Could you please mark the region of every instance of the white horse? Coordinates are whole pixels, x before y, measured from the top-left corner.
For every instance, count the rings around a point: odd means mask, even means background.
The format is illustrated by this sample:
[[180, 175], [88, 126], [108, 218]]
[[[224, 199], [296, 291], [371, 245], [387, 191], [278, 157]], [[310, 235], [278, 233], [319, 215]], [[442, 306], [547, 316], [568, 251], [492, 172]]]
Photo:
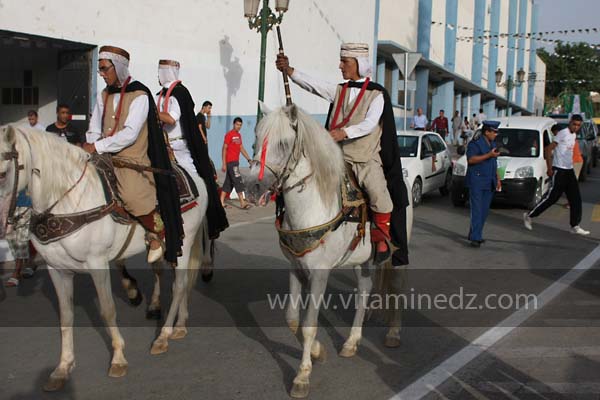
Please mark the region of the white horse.
[[[32, 235], [33, 243], [46, 262], [59, 301], [62, 344], [60, 360], [43, 388], [48, 391], [58, 390], [63, 387], [75, 365], [73, 342], [73, 279], [75, 272], [90, 274], [97, 290], [101, 313], [112, 339], [113, 355], [109, 372], [110, 377], [121, 377], [126, 374], [128, 365], [124, 355], [124, 341], [117, 326], [115, 304], [112, 296], [109, 263], [117, 257], [122, 260], [139, 253], [145, 253], [144, 229], [136, 224], [126, 225], [116, 223], [109, 215], [90, 223], [63, 239], [43, 245]], [[52, 135], [33, 129], [9, 126], [0, 126], [0, 236], [4, 235], [4, 228], [11, 199], [15, 194], [14, 181], [18, 175], [17, 192], [28, 186], [34, 212], [41, 213], [57, 201], [51, 212], [56, 215], [86, 211], [106, 204], [102, 185], [95, 168], [89, 161], [89, 155], [82, 150]], [[184, 214], [184, 223], [185, 236], [182, 251], [175, 273], [172, 302], [164, 325], [151, 350], [153, 355], [167, 351], [168, 339], [181, 339], [187, 334], [185, 325], [188, 317], [188, 294], [195, 281], [201, 261], [208, 249], [205, 242], [207, 225], [205, 218], [207, 199], [206, 187], [200, 177], [193, 176], [199, 192], [198, 205]]]
[[[345, 171], [342, 151], [326, 130], [307, 114], [293, 105], [270, 112], [262, 107], [266, 115], [257, 128], [257, 155], [263, 160], [253, 163], [247, 179], [249, 198], [260, 205], [264, 205], [274, 186], [278, 186], [283, 194], [285, 205], [285, 212], [281, 227], [285, 230], [302, 230], [320, 226], [334, 220], [341, 210], [340, 187]], [[290, 273], [290, 299], [286, 311], [287, 324], [294, 334], [298, 334], [300, 311], [295, 300], [301, 296], [303, 284], [307, 284], [308, 308], [302, 327], [303, 349], [302, 361], [291, 391], [291, 396], [301, 398], [309, 394], [309, 379], [312, 368], [312, 359], [325, 360], [325, 348], [316, 338], [320, 301], [325, 292], [330, 271], [337, 267], [353, 267], [358, 283], [358, 303], [350, 334], [339, 354], [347, 358], [355, 355], [362, 335], [362, 327], [372, 286], [370, 229], [366, 228], [366, 235], [354, 251], [349, 252], [349, 247], [357, 231], [357, 224], [346, 222], [322, 239], [315, 249], [302, 256], [296, 256], [282, 245], [282, 251], [292, 265]], [[392, 310], [394, 315], [391, 328], [386, 337], [386, 346], [399, 346], [400, 318], [399, 310]], [[388, 288], [397, 293], [401, 290], [403, 275], [401, 270], [390, 273], [389, 269], [385, 272]], [[409, 235], [412, 227], [412, 205], [407, 208], [407, 231]], [[264, 175], [263, 180], [258, 179], [262, 162]]]

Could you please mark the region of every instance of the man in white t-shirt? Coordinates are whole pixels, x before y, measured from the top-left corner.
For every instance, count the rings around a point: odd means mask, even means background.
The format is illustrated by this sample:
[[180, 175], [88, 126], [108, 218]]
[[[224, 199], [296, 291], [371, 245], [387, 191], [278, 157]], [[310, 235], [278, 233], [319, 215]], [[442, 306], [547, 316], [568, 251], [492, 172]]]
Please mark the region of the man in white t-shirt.
[[479, 111], [479, 113], [477, 117], [479, 123], [483, 123], [482, 122], [487, 120], [487, 116], [484, 112], [483, 108], [480, 108]]
[[579, 226], [582, 216], [582, 201], [578, 185], [578, 182], [573, 169], [573, 150], [576, 140], [576, 135], [582, 125], [584, 119], [579, 115], [573, 115], [569, 123], [568, 127], [558, 132], [554, 138], [553, 142], [545, 148], [548, 169], [547, 174], [552, 178], [549, 190], [535, 207], [530, 211], [523, 214], [524, 224], [527, 229], [532, 230], [532, 219], [538, 216], [548, 208], [558, 201], [564, 192], [569, 202], [570, 208], [570, 218], [571, 232], [577, 234], [584, 236], [591, 234]]
[[417, 115], [413, 115], [413, 121], [410, 127], [416, 130], [425, 130], [428, 122], [427, 118], [424, 114], [423, 116], [423, 112], [422, 108], [418, 108], [417, 111]]

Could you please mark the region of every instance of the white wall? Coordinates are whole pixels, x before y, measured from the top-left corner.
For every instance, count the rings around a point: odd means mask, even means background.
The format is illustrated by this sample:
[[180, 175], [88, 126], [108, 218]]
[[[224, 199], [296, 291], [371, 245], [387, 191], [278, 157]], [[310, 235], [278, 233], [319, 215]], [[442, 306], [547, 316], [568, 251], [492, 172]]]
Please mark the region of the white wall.
[[380, 5], [379, 30], [378, 36], [379, 40], [392, 41], [399, 44], [412, 51], [417, 51], [418, 23], [418, 0], [404, 0], [400, 1], [394, 0], [381, 0]]
[[[110, 44], [125, 48], [131, 53], [131, 73], [153, 90], [158, 89], [156, 68], [159, 58], [174, 58], [181, 62], [182, 68], [180, 76], [198, 103], [207, 98], [213, 101], [215, 114], [253, 115], [256, 111], [259, 67], [260, 35], [250, 30], [243, 14], [243, 2], [237, 1], [183, 0], [176, 3], [154, 0], [138, 0], [126, 2], [114, 0], [95, 2], [72, 0], [56, 0], [49, 2], [42, 0], [2, 0], [2, 29], [99, 45]], [[375, 0], [344, 0], [344, 7], [339, 7], [339, 0], [296, 0], [290, 2], [290, 9], [283, 19], [282, 31], [286, 52], [294, 65], [332, 81], [342, 80], [338, 69], [340, 41], [358, 41], [373, 43], [374, 35]], [[277, 49], [274, 33], [270, 33], [267, 47], [266, 102], [272, 105], [283, 103], [283, 86], [280, 73], [273, 67]], [[324, 102], [293, 88], [294, 101], [312, 113], [325, 113], [327, 109]]]
[[[470, 80], [472, 75], [473, 46], [473, 42], [461, 41], [457, 41], [456, 46], [455, 69], [456, 73]], [[461, 26], [472, 27], [473, 25], [474, 11], [474, 1], [464, 1], [458, 0], [457, 25]], [[473, 36], [473, 30], [465, 30], [459, 29], [457, 32], [457, 37], [466, 36]]]
[[[445, 25], [436, 24], [431, 26], [431, 33], [430, 37], [431, 41], [430, 50], [430, 59], [435, 62], [441, 65], [444, 65], [445, 44], [445, 33], [446, 29]], [[432, 3], [432, 20], [438, 22], [446, 22], [446, 0], [434, 0]]]

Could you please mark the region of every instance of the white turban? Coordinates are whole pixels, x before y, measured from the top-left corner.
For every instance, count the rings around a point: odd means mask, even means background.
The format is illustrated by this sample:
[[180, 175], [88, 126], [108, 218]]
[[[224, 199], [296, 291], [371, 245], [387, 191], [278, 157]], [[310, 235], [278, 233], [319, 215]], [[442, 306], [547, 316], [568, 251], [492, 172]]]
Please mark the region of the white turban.
[[124, 83], [130, 75], [128, 68], [129, 64], [129, 53], [126, 51], [120, 48], [112, 46], [104, 46], [100, 48], [99, 55], [99, 60], [103, 59], [107, 59], [111, 61], [114, 65], [118, 80], [120, 85]]
[[167, 87], [168, 84], [178, 80], [179, 70], [180, 66], [179, 62], [172, 60], [160, 60], [159, 63], [158, 74], [159, 84], [164, 87]]
[[372, 72], [372, 68], [369, 59], [369, 48], [368, 44], [364, 43], [345, 43], [341, 45], [340, 57], [344, 57], [355, 58], [358, 63], [358, 70], [360, 77], [366, 77], [370, 76]]

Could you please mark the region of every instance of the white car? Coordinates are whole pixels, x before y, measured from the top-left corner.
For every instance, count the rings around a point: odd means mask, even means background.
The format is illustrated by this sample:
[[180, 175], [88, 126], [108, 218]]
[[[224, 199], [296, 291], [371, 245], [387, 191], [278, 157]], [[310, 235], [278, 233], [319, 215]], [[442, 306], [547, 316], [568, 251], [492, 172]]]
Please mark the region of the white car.
[[447, 195], [450, 189], [452, 176], [452, 167], [451, 156], [446, 144], [440, 135], [434, 132], [422, 131], [397, 131], [397, 138], [400, 149], [401, 158], [405, 176], [411, 187], [414, 208], [422, 202], [422, 195], [437, 190], [443, 195]]
[[[502, 184], [502, 191], [494, 193], [494, 201], [521, 205], [527, 208], [531, 208], [537, 203], [548, 188], [550, 179], [547, 175], [547, 166], [544, 157], [544, 147], [552, 141], [551, 127], [556, 124], [555, 120], [545, 117], [512, 117], [492, 118], [500, 123], [496, 142], [500, 155], [497, 160], [498, 164], [498, 171]], [[451, 200], [455, 206], [463, 206], [468, 198], [468, 190], [464, 184], [467, 168], [467, 160], [463, 150], [463, 154], [455, 163], [453, 169]]]

